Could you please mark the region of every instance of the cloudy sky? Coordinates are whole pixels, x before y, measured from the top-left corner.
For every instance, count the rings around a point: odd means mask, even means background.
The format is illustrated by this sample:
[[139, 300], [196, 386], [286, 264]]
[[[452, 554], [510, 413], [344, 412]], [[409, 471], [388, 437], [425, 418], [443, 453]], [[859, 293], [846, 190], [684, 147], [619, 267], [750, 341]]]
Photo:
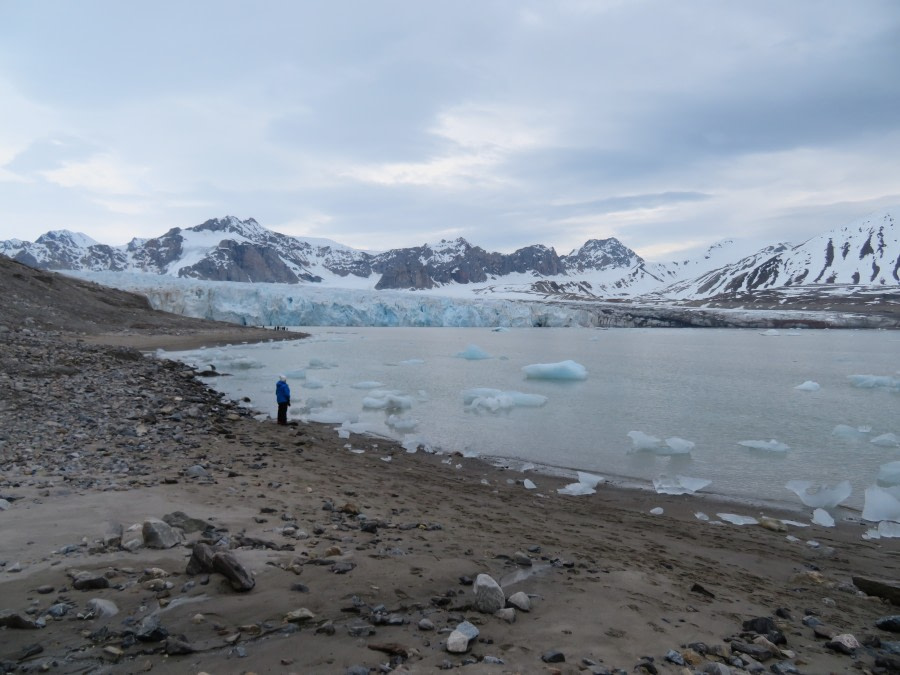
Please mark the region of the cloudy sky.
[[117, 244], [226, 215], [257, 219], [265, 227], [292, 235], [326, 237], [357, 248], [385, 249], [462, 236], [485, 249], [507, 252], [536, 242], [551, 245], [562, 255], [590, 238], [616, 237], [648, 259], [666, 260], [724, 238], [798, 242], [900, 201], [900, 7], [896, 0], [727, 0], [355, 1], [100, 1], [0, 0], [0, 238], [34, 239], [47, 230], [65, 228], [86, 233], [102, 243]]

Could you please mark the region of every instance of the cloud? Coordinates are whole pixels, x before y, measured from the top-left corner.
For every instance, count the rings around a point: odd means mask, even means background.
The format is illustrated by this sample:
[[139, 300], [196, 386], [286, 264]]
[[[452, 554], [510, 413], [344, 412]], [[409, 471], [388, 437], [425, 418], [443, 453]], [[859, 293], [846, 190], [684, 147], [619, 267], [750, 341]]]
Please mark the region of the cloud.
[[140, 192], [139, 184], [142, 175], [146, 174], [147, 169], [127, 165], [111, 155], [96, 155], [84, 161], [65, 161], [60, 168], [38, 172], [47, 180], [67, 188], [83, 188], [91, 192], [111, 194], [131, 194]]

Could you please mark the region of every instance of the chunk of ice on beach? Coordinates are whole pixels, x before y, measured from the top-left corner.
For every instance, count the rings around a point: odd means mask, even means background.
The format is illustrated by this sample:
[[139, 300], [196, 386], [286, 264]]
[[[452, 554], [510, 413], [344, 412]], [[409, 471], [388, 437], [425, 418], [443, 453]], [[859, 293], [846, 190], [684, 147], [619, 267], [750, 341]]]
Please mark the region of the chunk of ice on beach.
[[900, 523], [889, 521], [881, 521], [875, 528], [871, 528], [861, 537], [865, 539], [896, 538], [900, 538]]
[[826, 527], [834, 527], [835, 523], [834, 519], [824, 508], [815, 508], [811, 522], [815, 524]]
[[813, 391], [819, 391], [821, 387], [818, 383], [808, 380], [801, 384], [794, 387], [796, 390], [812, 392]]
[[535, 487], [537, 487], [535, 483], [529, 479], [525, 479], [523, 482], [523, 486], [527, 489], [532, 490], [537, 488]]
[[790, 448], [789, 446], [774, 439], [768, 441], [756, 440], [747, 440], [738, 442], [738, 445], [752, 449], [773, 452], [787, 452]]
[[661, 515], [664, 513], [664, 509], [661, 507], [655, 507], [649, 511], [650, 514], [657, 515]]
[[694, 515], [696, 519], [703, 521], [709, 521], [709, 516], [703, 512], [696, 512]]
[[653, 480], [653, 484], [655, 489], [658, 494], [680, 495], [687, 494], [693, 494], [711, 483], [711, 480], [680, 475], [677, 475], [673, 478], [666, 476], [661, 476]]
[[689, 454], [695, 447], [695, 443], [678, 437], [670, 437], [665, 440], [666, 445], [670, 451], [668, 454]]
[[364, 434], [370, 432], [371, 428], [369, 424], [365, 422], [357, 422], [350, 420], [345, 420], [338, 430], [339, 437], [344, 438], [349, 438], [350, 434]]
[[531, 379], [560, 380], [562, 381], [573, 380], [585, 380], [587, 377], [587, 370], [583, 365], [571, 360], [567, 360], [561, 362], [553, 363], [533, 364], [522, 367], [522, 370], [525, 374], [526, 378]]
[[384, 386], [384, 384], [380, 382], [374, 381], [362, 381], [350, 385], [351, 388], [363, 390], [378, 389]]
[[717, 517], [726, 522], [737, 525], [753, 525], [758, 524], [758, 520], [756, 518], [729, 513], [716, 513]]
[[900, 439], [898, 439], [897, 435], [893, 433], [884, 433], [870, 440], [871, 443], [880, 447], [896, 447], [900, 446]]
[[414, 454], [417, 452], [421, 442], [419, 438], [414, 436], [406, 436], [401, 445], [408, 454]]
[[576, 473], [579, 484], [580, 483], [594, 488], [605, 479], [601, 476], [586, 472], [578, 471]]
[[594, 494], [597, 491], [592, 487], [579, 482], [580, 483], [571, 483], [561, 488], [557, 488], [558, 494], [578, 496]]
[[838, 424], [833, 428], [832, 433], [833, 436], [849, 440], [857, 440], [865, 438], [867, 434], [871, 429], [867, 427], [854, 427], [844, 424]]
[[848, 499], [852, 493], [852, 486], [847, 479], [832, 486], [825, 484], [818, 484], [808, 480], [791, 480], [784, 486], [796, 494], [804, 505], [815, 508], [833, 508]]
[[848, 376], [853, 386], [858, 388], [869, 389], [876, 389], [881, 388], [900, 391], [900, 378], [888, 376], [879, 376], [867, 374], [855, 374]]
[[893, 461], [880, 465], [876, 481], [880, 484], [889, 486], [900, 485], [900, 461]]
[[862, 518], [870, 522], [889, 521], [900, 522], [900, 488], [883, 488], [876, 486], [871, 486], [865, 490], [865, 499]]
[[468, 360], [482, 360], [491, 358], [493, 357], [477, 345], [473, 344], [469, 344], [463, 351], [456, 353], [456, 357]]

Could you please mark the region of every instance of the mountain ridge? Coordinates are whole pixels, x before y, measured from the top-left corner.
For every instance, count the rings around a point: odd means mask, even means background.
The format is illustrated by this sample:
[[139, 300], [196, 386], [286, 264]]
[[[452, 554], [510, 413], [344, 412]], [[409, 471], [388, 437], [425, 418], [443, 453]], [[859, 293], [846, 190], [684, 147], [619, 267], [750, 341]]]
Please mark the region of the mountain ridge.
[[900, 235], [893, 209], [875, 213], [812, 238], [794, 247], [781, 241], [735, 260], [728, 258], [735, 243], [728, 239], [711, 245], [701, 257], [668, 263], [650, 263], [615, 238], [593, 239], [562, 256], [551, 247], [535, 243], [508, 254], [488, 251], [461, 238], [373, 253], [322, 239], [307, 240], [268, 230], [251, 217], [243, 221], [233, 216], [211, 219], [190, 228], [173, 227], [157, 238], [134, 239], [122, 246], [101, 245], [85, 235], [67, 230], [48, 231], [33, 242], [17, 240], [0, 241], [0, 253], [33, 267], [50, 270], [137, 272], [201, 280], [314, 285], [380, 290], [447, 290], [469, 288], [476, 294], [504, 293], [571, 300], [644, 298], [679, 300], [696, 300], [725, 294], [735, 296], [784, 287], [893, 286], [900, 284]]

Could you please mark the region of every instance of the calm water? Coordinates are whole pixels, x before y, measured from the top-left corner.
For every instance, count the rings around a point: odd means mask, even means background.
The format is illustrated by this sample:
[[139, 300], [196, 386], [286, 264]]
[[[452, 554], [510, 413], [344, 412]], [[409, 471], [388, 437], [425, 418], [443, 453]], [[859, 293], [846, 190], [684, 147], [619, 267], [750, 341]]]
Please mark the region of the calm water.
[[[364, 409], [363, 400], [377, 392], [351, 386], [370, 381], [410, 398], [411, 408], [397, 414], [419, 421], [411, 435], [438, 451], [458, 451], [583, 470], [644, 485], [661, 475], [684, 475], [713, 481], [703, 492], [800, 504], [783, 485], [792, 478], [831, 483], [849, 478], [855, 491], [846, 506], [862, 507], [864, 487], [873, 484], [880, 464], [900, 459], [900, 448], [875, 446], [870, 439], [889, 432], [900, 435], [900, 395], [895, 390], [854, 388], [847, 376], [861, 374], [897, 377], [900, 372], [900, 333], [879, 331], [793, 331], [774, 336], [751, 330], [669, 329], [517, 329], [499, 333], [487, 329], [411, 328], [303, 328], [314, 337], [293, 343], [239, 346], [173, 355], [202, 367], [211, 363], [234, 376], [211, 380], [232, 398], [250, 397], [253, 407], [274, 415], [274, 386], [278, 373], [288, 373], [293, 395], [292, 416], [336, 421], [351, 418], [375, 433], [404, 438], [386, 426], [387, 411]], [[466, 412], [462, 392], [475, 386], [547, 396], [546, 405], [490, 414]], [[663, 456], [633, 451], [628, 432], [634, 430], [662, 438], [679, 437], [697, 444], [689, 456]], [[522, 366], [571, 359], [587, 367], [589, 377], [582, 381], [526, 380]], [[791, 447], [783, 453], [747, 449], [739, 441], [773, 439]], [[832, 435], [838, 424], [871, 430], [854, 439]], [[474, 344], [493, 358], [469, 361], [457, 355]], [[801, 391], [794, 388], [809, 379], [821, 385], [819, 391]], [[310, 401], [316, 409], [306, 414], [301, 406]]]

